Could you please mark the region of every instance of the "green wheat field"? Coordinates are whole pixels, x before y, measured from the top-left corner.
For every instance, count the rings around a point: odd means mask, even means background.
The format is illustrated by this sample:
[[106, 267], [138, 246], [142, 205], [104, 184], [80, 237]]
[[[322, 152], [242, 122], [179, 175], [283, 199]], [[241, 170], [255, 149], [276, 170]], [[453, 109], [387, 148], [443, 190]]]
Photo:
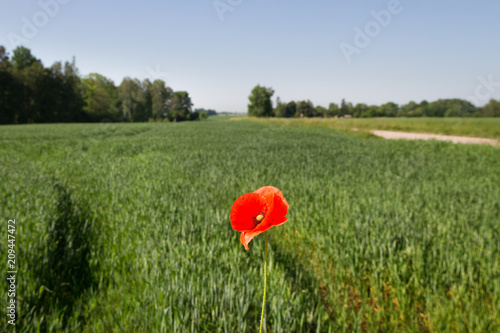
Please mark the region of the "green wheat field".
[[[387, 141], [329, 128], [210, 118], [206, 121], [183, 123], [105, 124], [77, 124], [2, 126], [0, 130], [0, 207], [4, 235], [0, 247], [6, 277], [7, 251], [7, 219], [16, 219], [17, 311], [16, 332], [257, 332], [262, 301], [264, 236], [255, 238], [246, 252], [230, 224], [229, 213], [235, 198], [269, 184], [281, 189], [290, 206], [287, 223], [268, 231], [269, 253], [265, 332], [500, 332], [500, 148], [429, 141]], [[0, 318], [0, 331], [10, 329], [4, 312]], [[497, 127], [485, 136], [498, 137]], [[3, 279], [3, 292], [9, 287]]]

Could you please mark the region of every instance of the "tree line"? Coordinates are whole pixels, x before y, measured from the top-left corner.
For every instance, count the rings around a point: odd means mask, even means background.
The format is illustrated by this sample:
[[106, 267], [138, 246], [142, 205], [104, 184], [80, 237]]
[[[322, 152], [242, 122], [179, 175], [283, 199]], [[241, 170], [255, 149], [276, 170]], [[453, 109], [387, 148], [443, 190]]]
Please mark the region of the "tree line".
[[258, 117], [353, 117], [357, 118], [380, 117], [500, 117], [500, 101], [491, 99], [488, 104], [483, 107], [477, 107], [468, 101], [460, 99], [442, 99], [432, 102], [424, 101], [417, 103], [412, 101], [403, 105], [399, 105], [393, 102], [389, 102], [379, 106], [375, 105], [368, 105], [363, 103], [353, 104], [344, 100], [338, 105], [335, 103], [330, 103], [328, 107], [316, 106], [309, 100], [305, 101], [297, 101], [283, 102], [278, 97], [275, 108], [271, 99], [275, 91], [271, 88], [258, 85], [251, 91], [249, 98], [248, 111], [248, 115]]
[[187, 91], [174, 91], [161, 80], [151, 82], [148, 78], [142, 81], [126, 76], [118, 87], [113, 81], [98, 73], [93, 73], [80, 78], [74, 59], [70, 62], [57, 62], [46, 68], [40, 60], [33, 56], [30, 50], [21, 46], [15, 49], [10, 57], [4, 46], [0, 46], [0, 124], [76, 122], [120, 121], [142, 122], [149, 121], [178, 121], [203, 119], [210, 115], [216, 114], [215, 110], [192, 109], [193, 104]]

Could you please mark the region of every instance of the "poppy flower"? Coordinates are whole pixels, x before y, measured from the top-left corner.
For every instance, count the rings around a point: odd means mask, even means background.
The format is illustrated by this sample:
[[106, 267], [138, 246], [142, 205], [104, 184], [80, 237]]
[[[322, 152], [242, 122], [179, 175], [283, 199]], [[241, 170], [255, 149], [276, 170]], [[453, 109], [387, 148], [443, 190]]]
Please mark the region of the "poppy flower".
[[251, 193], [247, 193], [239, 197], [234, 203], [231, 210], [230, 217], [231, 223], [234, 230], [241, 232], [240, 240], [246, 250], [249, 250], [248, 243], [256, 236], [261, 233], [266, 231], [272, 227], [285, 223], [287, 220], [286, 216], [289, 206], [281, 191], [273, 186], [265, 186]]

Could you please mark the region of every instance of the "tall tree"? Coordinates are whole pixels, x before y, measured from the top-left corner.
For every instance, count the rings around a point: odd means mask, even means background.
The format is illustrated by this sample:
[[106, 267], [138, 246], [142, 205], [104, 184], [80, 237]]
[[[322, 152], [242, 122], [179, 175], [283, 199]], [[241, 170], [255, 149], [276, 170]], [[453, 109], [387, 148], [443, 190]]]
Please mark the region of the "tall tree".
[[9, 55], [4, 46], [0, 45], [0, 70], [3, 66], [7, 66], [10, 65]]
[[66, 110], [61, 115], [59, 121], [66, 122], [81, 121], [84, 103], [83, 97], [81, 93], [82, 89], [80, 76], [76, 64], [75, 58], [73, 58], [71, 62], [66, 61], [64, 64], [63, 83], [64, 88], [62, 92], [62, 98], [61, 98], [63, 106]]
[[152, 94], [151, 90], [152, 84], [150, 80], [146, 78], [146, 79], [142, 81], [142, 88], [144, 99], [143, 109], [143, 113], [142, 117], [144, 117], [146, 121], [147, 120], [152, 119], [153, 112], [152, 111]]
[[396, 103], [390, 102], [389, 102], [380, 106], [378, 112], [379, 110], [378, 116], [395, 117], [398, 112], [399, 108], [399, 107]]
[[500, 117], [500, 101], [499, 101], [492, 99], [491, 99], [488, 104], [483, 107], [483, 115], [487, 117]]
[[414, 110], [420, 105], [413, 101], [411, 101], [407, 104], [402, 106], [401, 108], [401, 112], [404, 114], [405, 114]]
[[249, 98], [248, 111], [248, 115], [258, 117], [270, 117], [274, 116], [271, 98], [275, 92], [272, 88], [268, 88], [258, 85], [252, 90], [250, 97]]
[[0, 46], [0, 124], [7, 124], [18, 123], [20, 114], [27, 107], [26, 102], [27, 96], [24, 84], [13, 74], [12, 65], [9, 58], [9, 54], [3, 46]]
[[329, 106], [328, 111], [328, 115], [331, 116], [338, 116], [340, 112], [338, 105], [335, 103], [330, 103]]
[[347, 114], [348, 112], [348, 107], [346, 102], [345, 99], [342, 99], [341, 104], [339, 110], [339, 116], [343, 116]]
[[316, 115], [316, 111], [312, 102], [310, 101], [301, 101], [297, 103], [296, 110], [296, 116], [299, 117], [313, 117]]
[[118, 89], [118, 94], [121, 104], [121, 108], [124, 119], [131, 121], [148, 121], [147, 116], [145, 110], [145, 98], [143, 90], [140, 81], [136, 79], [132, 79], [128, 77], [125, 77], [120, 85]]
[[[198, 113], [192, 113], [192, 103], [189, 94], [183, 90], [175, 93], [161, 80], [151, 81], [146, 79], [142, 82], [128, 77], [124, 78], [119, 87], [115, 87], [114, 82], [99, 74], [93, 73], [81, 79], [75, 64], [74, 58], [71, 62], [56, 62], [51, 67], [45, 68], [40, 60], [34, 57], [30, 50], [22, 46], [15, 49], [11, 58], [5, 48], [0, 45], [0, 123], [72, 122], [99, 120], [103, 118], [109, 118], [113, 120], [146, 121], [152, 118], [159, 119], [167, 117], [174, 121], [198, 119]], [[212, 114], [217, 114], [212, 109]]]
[[327, 117], [328, 115], [328, 111], [325, 107], [321, 106], [315, 106], [316, 114], [315, 116], [320, 117]]
[[22, 46], [19, 46], [14, 50], [12, 58], [12, 62], [15, 68], [19, 70], [21, 70], [34, 64], [37, 63], [41, 64], [41, 61], [32, 55], [30, 50]]
[[192, 105], [191, 99], [186, 91], [178, 91], [173, 93], [172, 97], [168, 103], [168, 116], [169, 120], [177, 122], [178, 121], [191, 120], [191, 112], [193, 104]]
[[296, 102], [292, 101], [288, 103], [287, 103], [284, 109], [284, 117], [294, 117], [296, 113], [296, 106], [297, 106]]
[[152, 117], [157, 120], [164, 118], [166, 116], [167, 106], [168, 101], [172, 98], [173, 92], [171, 88], [167, 87], [164, 81], [160, 80], [155, 80], [149, 88], [149, 94], [151, 97]]
[[44, 111], [41, 107], [40, 101], [43, 97], [44, 93], [38, 88], [44, 88], [43, 82], [46, 75], [45, 70], [41, 61], [33, 56], [30, 50], [24, 47], [20, 46], [13, 51], [13, 55], [11, 59], [12, 65], [12, 73], [23, 85], [26, 99], [17, 112], [17, 123], [33, 123], [42, 121]]
[[357, 103], [354, 108], [353, 117], [359, 118], [360, 117], [368, 110], [368, 106], [366, 104], [362, 103]]
[[274, 115], [277, 117], [285, 117], [285, 110], [286, 104], [282, 102], [281, 101], [279, 97], [278, 97], [276, 102], [276, 106], [274, 110]]
[[113, 81], [98, 73], [91, 73], [82, 79], [83, 93], [84, 103], [85, 101], [84, 111], [89, 115], [91, 119], [115, 118], [114, 110], [113, 110], [115, 101], [118, 97], [118, 93]]

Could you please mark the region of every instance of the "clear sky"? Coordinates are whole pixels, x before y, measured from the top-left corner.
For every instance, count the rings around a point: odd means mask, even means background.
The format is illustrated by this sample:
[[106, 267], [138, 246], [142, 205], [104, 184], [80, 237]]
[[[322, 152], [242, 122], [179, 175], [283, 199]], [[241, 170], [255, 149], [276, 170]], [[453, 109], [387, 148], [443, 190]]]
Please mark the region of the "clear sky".
[[366, 0], [162, 0], [139, 1], [123, 0], [51, 0], [29, 1], [0, 0], [0, 43], [11, 52], [18, 45], [24, 45], [47, 66], [59, 60], [70, 60], [74, 55], [81, 75], [97, 72], [110, 78], [118, 85], [125, 76], [140, 78], [161, 78], [175, 90], [187, 90], [196, 107], [212, 108], [221, 111], [246, 112], [250, 91], [257, 83], [273, 88], [282, 101], [310, 99], [314, 104], [327, 107], [330, 102], [339, 103], [343, 98], [354, 103], [381, 104], [391, 100], [400, 104], [410, 101], [433, 100], [440, 98], [466, 98], [481, 106], [491, 98], [500, 99], [500, 0]]

